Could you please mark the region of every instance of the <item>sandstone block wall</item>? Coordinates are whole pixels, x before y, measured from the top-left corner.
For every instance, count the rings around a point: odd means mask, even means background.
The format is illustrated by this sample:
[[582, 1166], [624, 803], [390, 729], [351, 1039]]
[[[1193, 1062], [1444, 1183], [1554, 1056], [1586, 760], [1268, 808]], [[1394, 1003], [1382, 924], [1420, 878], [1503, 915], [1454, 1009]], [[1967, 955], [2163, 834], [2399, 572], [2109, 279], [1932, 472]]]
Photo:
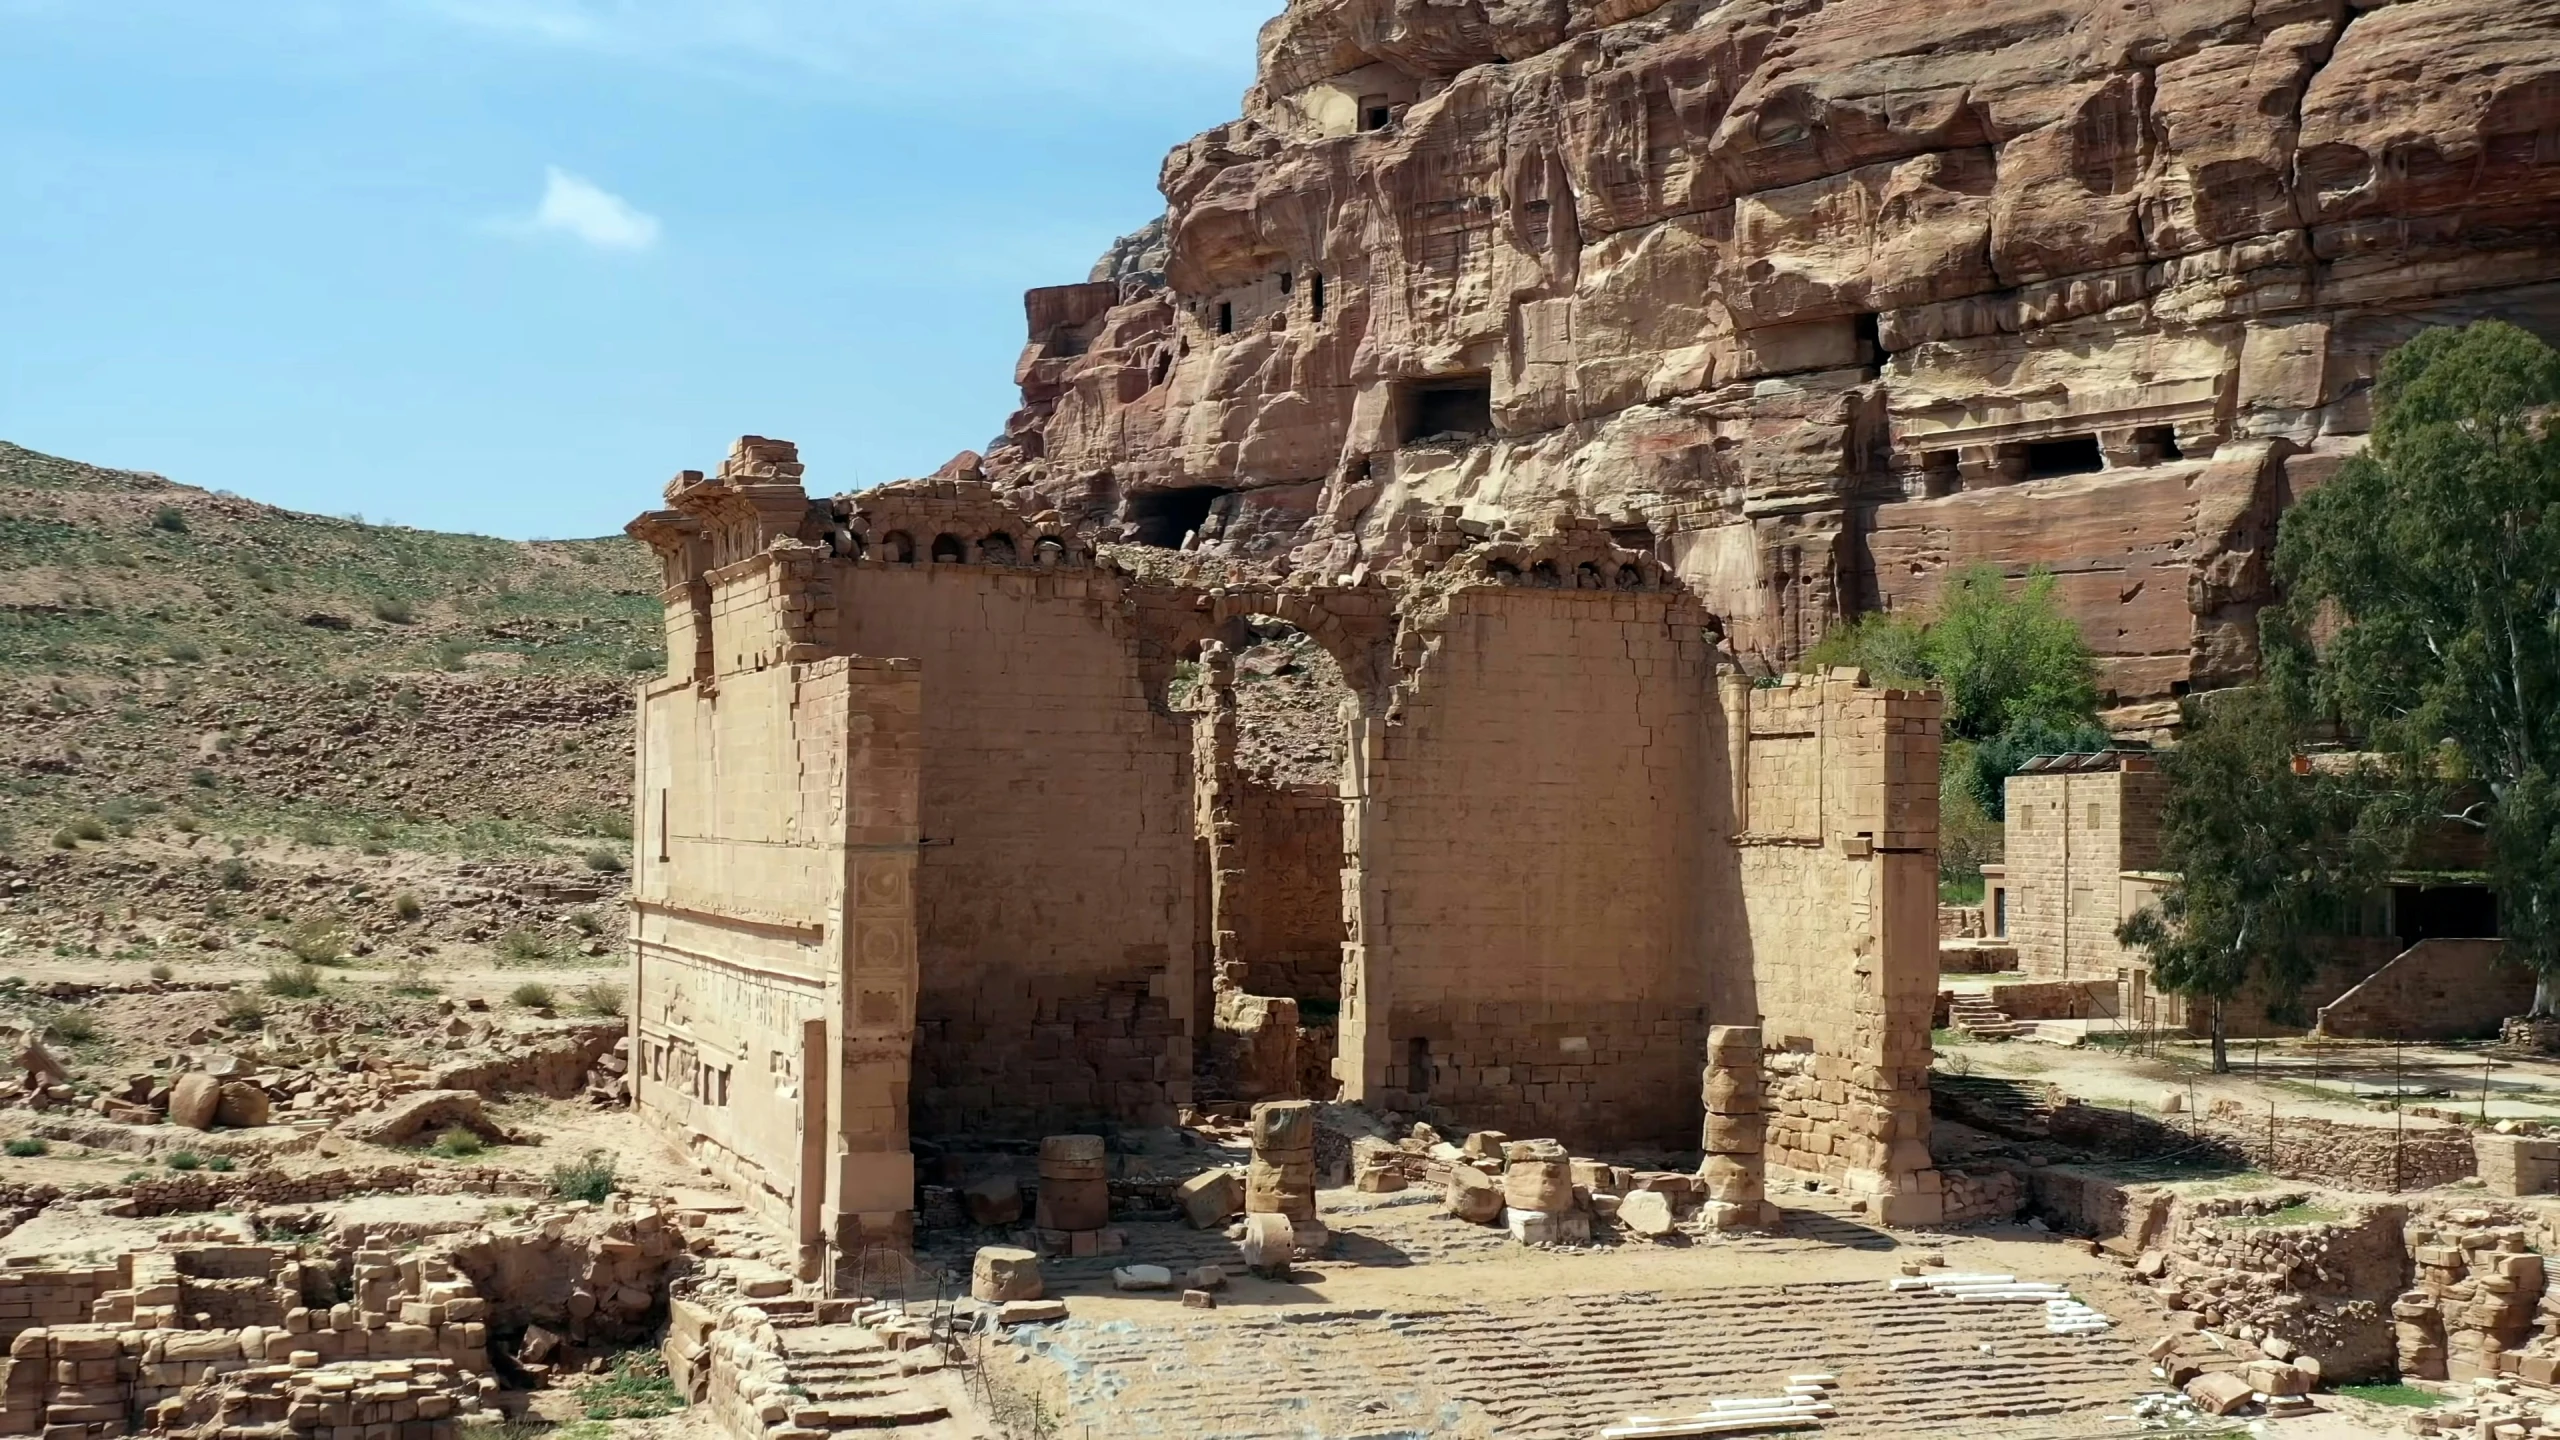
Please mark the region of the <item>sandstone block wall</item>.
[[2165, 781], [2146, 756], [2108, 757], [2103, 768], [2068, 768], [2012, 775], [2006, 783], [2004, 854], [2008, 937], [2017, 949], [2022, 973], [2052, 981], [2115, 980], [2120, 970], [2143, 967], [2141, 956], [2116, 942], [2114, 931], [2127, 911], [2123, 872], [2156, 870]]
[[1935, 696], [1862, 686], [1848, 673], [1756, 686], [1730, 675], [1722, 686], [1731, 764], [1733, 846], [1739, 866], [1738, 908], [1745, 925], [1727, 929], [1730, 961], [1715, 967], [1710, 1007], [1718, 1016], [1757, 1013], [1768, 1048], [1769, 1165], [1825, 1177], [1876, 1197], [1885, 1219], [1932, 1224], [1939, 1218], [1938, 1176], [1927, 1154], [1929, 1038], [1937, 972], [1935, 861], [1939, 707]]
[[2423, 939], [2317, 1011], [2317, 1030], [2324, 1035], [2345, 1038], [2430, 1040], [2473, 1039], [2495, 1036], [2506, 1019], [2531, 1008], [2536, 983], [2529, 966], [2506, 963], [2502, 940]]
[[1429, 1106], [1466, 1122], [1597, 1146], [1695, 1134], [1706, 993], [1704, 874], [1717, 821], [1709, 811], [1713, 688], [1695, 611], [1670, 593], [1473, 588], [1450, 595], [1418, 640], [1426, 646], [1388, 724], [1375, 726], [1364, 754], [1366, 828], [1350, 843], [1371, 911], [1357, 999], [1366, 1040], [1357, 1063], [1384, 1104]]
[[1338, 1005], [1341, 990], [1343, 827], [1338, 787], [1291, 787], [1267, 785], [1246, 778], [1238, 785], [1233, 804], [1240, 869], [1237, 915], [1238, 948], [1247, 966], [1246, 988], [1253, 993]]

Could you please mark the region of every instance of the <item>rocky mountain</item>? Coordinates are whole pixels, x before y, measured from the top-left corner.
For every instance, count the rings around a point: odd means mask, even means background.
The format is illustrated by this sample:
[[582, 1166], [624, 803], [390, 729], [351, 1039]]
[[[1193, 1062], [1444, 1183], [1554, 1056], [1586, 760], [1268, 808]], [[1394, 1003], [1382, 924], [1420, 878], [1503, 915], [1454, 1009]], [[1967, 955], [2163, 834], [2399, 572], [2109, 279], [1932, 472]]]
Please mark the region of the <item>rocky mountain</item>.
[[1602, 517], [1622, 542], [1651, 546], [1710, 602], [1742, 654], [1779, 666], [1843, 613], [1926, 603], [1949, 568], [1978, 561], [2055, 570], [2121, 701], [2157, 699], [2247, 673], [2275, 515], [2360, 445], [2377, 358], [2421, 327], [2495, 314], [2560, 337], [2560, 0], [1965, 0], [1295, 0], [1266, 29], [1244, 115], [1171, 153], [1161, 264], [1132, 236], [1087, 282], [1031, 292], [1020, 409], [983, 467], [999, 484], [1133, 541], [1338, 571], [1397, 553], [1416, 517], [1446, 511], [1498, 528], [1561, 509]]

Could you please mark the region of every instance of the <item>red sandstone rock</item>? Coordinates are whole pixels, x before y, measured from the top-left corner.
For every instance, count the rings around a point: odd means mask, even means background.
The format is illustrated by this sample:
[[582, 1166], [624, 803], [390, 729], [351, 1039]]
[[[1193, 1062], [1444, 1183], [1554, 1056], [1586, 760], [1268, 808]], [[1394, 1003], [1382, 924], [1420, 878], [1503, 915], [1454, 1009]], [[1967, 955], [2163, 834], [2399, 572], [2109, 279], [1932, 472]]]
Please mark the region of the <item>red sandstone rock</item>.
[[169, 1117], [172, 1124], [208, 1131], [215, 1123], [221, 1101], [222, 1084], [206, 1073], [194, 1072], [181, 1077], [173, 1087], [170, 1099]]

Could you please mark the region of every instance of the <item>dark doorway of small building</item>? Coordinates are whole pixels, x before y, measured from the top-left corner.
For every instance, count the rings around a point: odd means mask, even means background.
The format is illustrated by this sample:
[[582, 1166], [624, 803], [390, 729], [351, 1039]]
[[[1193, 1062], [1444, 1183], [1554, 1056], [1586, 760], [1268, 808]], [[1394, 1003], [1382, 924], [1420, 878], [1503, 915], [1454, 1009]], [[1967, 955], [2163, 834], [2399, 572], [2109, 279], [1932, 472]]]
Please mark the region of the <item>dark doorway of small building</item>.
[[2094, 434], [2029, 442], [2026, 447], [2026, 479], [2032, 480], [2101, 472], [2106, 466], [2098, 438]]
[[2398, 937], [2404, 947], [2434, 938], [2495, 938], [2500, 936], [2496, 895], [2484, 885], [2401, 885], [2393, 887], [2394, 919]]
[[1164, 548], [1179, 548], [1186, 537], [1202, 528], [1218, 500], [1232, 492], [1216, 487], [1189, 487], [1174, 489], [1144, 491], [1131, 494], [1126, 501], [1125, 520], [1137, 527], [1136, 543]]
[[1491, 382], [1486, 376], [1416, 383], [1411, 394], [1404, 438], [1407, 444], [1437, 438], [1475, 438], [1491, 434], [1494, 428], [1491, 406]]

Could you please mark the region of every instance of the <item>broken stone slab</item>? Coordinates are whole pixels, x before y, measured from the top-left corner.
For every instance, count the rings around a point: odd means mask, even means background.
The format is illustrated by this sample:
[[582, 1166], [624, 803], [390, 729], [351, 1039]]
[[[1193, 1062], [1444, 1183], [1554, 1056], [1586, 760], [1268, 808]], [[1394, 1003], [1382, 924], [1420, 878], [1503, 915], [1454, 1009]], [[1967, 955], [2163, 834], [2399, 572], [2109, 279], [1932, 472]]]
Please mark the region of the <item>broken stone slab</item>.
[[1450, 1214], [1468, 1222], [1487, 1225], [1500, 1223], [1505, 1205], [1505, 1190], [1490, 1177], [1470, 1166], [1456, 1166], [1451, 1169], [1445, 1192], [1445, 1203]]
[[1210, 1291], [1199, 1289], [1185, 1290], [1183, 1297], [1185, 1308], [1212, 1309], [1217, 1307], [1217, 1297]]
[[1477, 1157], [1498, 1159], [1502, 1157], [1510, 1138], [1503, 1132], [1486, 1130], [1475, 1132], [1467, 1136], [1462, 1147], [1464, 1154]]
[[1513, 1210], [1558, 1213], [1576, 1209], [1571, 1161], [1560, 1158], [1513, 1158], [1503, 1173], [1503, 1190], [1507, 1206]]
[[1619, 1200], [1617, 1217], [1619, 1224], [1632, 1233], [1653, 1238], [1669, 1234], [1674, 1230], [1675, 1218], [1669, 1197], [1657, 1191], [1638, 1190], [1627, 1195]]
[[1173, 1288], [1173, 1275], [1169, 1268], [1147, 1264], [1133, 1264], [1115, 1268], [1113, 1275], [1114, 1288], [1123, 1291], [1157, 1291]]
[[1203, 1172], [1183, 1182], [1176, 1193], [1188, 1224], [1198, 1229], [1216, 1229], [1243, 1208], [1243, 1181], [1232, 1169], [1218, 1169]]
[[1314, 1102], [1303, 1100], [1266, 1102], [1255, 1105], [1252, 1112], [1251, 1144], [1254, 1151], [1289, 1153], [1311, 1151], [1315, 1142], [1316, 1110]]
[[1001, 1326], [1050, 1323], [1067, 1319], [1068, 1309], [1065, 1301], [1053, 1299], [1012, 1301], [1003, 1304], [996, 1310], [996, 1323]]
[[1015, 1302], [1041, 1300], [1045, 1294], [1045, 1285], [1037, 1252], [1011, 1247], [988, 1246], [977, 1250], [973, 1261], [971, 1294], [974, 1299], [991, 1304], [1005, 1305]]
[[1570, 1209], [1559, 1211], [1534, 1211], [1513, 1208], [1506, 1212], [1509, 1233], [1515, 1242], [1526, 1245], [1589, 1244], [1591, 1236], [1590, 1217], [1587, 1212]]
[[389, 1147], [411, 1143], [456, 1128], [464, 1129], [491, 1143], [511, 1143], [516, 1137], [486, 1115], [482, 1095], [472, 1090], [443, 1089], [422, 1091], [396, 1098], [384, 1112], [353, 1117], [339, 1127], [341, 1133], [360, 1141]]
[[2256, 1391], [2247, 1379], [2227, 1372], [2206, 1372], [2188, 1381], [2184, 1388], [2186, 1394], [2203, 1412], [2216, 1416], [2230, 1416], [2254, 1403]]

